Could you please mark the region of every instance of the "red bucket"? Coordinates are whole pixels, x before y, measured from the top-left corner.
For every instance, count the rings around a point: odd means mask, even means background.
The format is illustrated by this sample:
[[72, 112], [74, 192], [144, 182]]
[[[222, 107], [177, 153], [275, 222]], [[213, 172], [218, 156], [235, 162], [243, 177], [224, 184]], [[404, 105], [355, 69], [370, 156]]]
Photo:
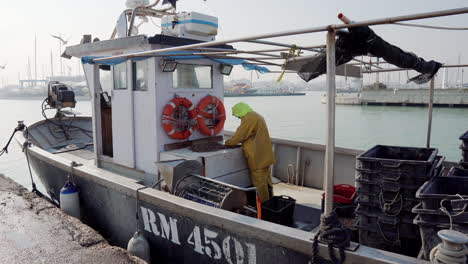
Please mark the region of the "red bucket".
[[[346, 184], [341, 184], [337, 185], [334, 185], [334, 191], [333, 202], [335, 203], [348, 204], [352, 204], [355, 196], [356, 194], [356, 189], [354, 186]], [[323, 193], [321, 198], [325, 199], [325, 193]]]

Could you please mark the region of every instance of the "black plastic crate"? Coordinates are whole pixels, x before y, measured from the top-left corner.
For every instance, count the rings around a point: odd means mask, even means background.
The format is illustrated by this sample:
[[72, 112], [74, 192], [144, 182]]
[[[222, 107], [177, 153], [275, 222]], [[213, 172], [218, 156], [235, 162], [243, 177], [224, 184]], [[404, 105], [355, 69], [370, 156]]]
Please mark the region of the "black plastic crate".
[[402, 171], [376, 171], [364, 169], [356, 169], [358, 174], [357, 175], [360, 179], [367, 180], [375, 183], [386, 182], [392, 182], [407, 186], [416, 188], [422, 185], [426, 181], [430, 178], [428, 175], [414, 175], [410, 173]]
[[447, 176], [466, 177], [468, 177], [468, 170], [466, 169], [461, 169], [456, 167], [452, 167], [448, 173]]
[[[369, 230], [363, 229], [359, 229], [359, 242], [361, 245], [368, 246], [374, 248], [396, 253], [401, 254], [408, 256], [416, 257], [421, 247], [421, 241], [419, 237], [415, 238], [415, 237], [409, 239], [407, 238], [399, 238], [396, 233], [387, 232], [383, 232], [385, 236], [382, 236], [382, 232], [374, 232]], [[384, 239], [391, 239], [388, 241]]]
[[288, 226], [293, 223], [293, 219], [295, 204], [296, 200], [288, 196], [273, 196], [272, 198], [266, 201], [261, 205], [262, 211], [262, 219], [271, 222], [279, 224]]
[[[421, 220], [424, 221], [435, 224], [450, 224], [450, 219], [448, 215], [439, 210], [423, 209], [422, 204], [418, 203], [412, 210], [412, 212], [419, 215]], [[457, 224], [468, 224], [468, 212], [454, 211], [449, 209], [451, 215], [452, 223]]]
[[420, 215], [417, 215], [414, 220], [414, 224], [418, 225], [420, 232], [421, 239], [422, 243], [422, 249], [424, 254], [423, 257], [425, 260], [429, 260], [429, 255], [432, 249], [440, 243], [442, 242], [437, 235], [437, 232], [443, 229], [450, 229], [451, 226], [453, 230], [464, 233], [468, 233], [468, 225], [452, 224], [450, 227], [450, 224], [436, 224], [422, 220]]
[[462, 135], [461, 135], [459, 139], [462, 140], [462, 145], [466, 147], [468, 147], [468, 131], [467, 131]]
[[[394, 217], [382, 215], [376, 215], [361, 213], [357, 210], [355, 212], [358, 225], [356, 226], [360, 229], [363, 229], [377, 233], [380, 233], [380, 236], [385, 237], [386, 242], [396, 241], [388, 238], [385, 234], [394, 234], [400, 238], [413, 238], [419, 236], [419, 230], [417, 226], [413, 224], [414, 214], [411, 219], [404, 220], [404, 221], [397, 217]], [[390, 235], [391, 238], [395, 237], [394, 235]]]
[[421, 199], [423, 208], [424, 209], [438, 210], [441, 206], [441, 200], [468, 199], [468, 177], [451, 177], [447, 176], [445, 177], [435, 177], [426, 182], [416, 193], [417, 198]]
[[419, 186], [409, 186], [403, 185], [393, 182], [376, 182], [364, 180], [358, 178], [356, 179], [357, 191], [358, 194], [363, 193], [368, 193], [380, 195], [382, 193], [386, 199], [392, 199], [389, 197], [394, 197], [399, 194], [405, 199], [415, 199], [415, 195], [417, 190], [418, 190]]
[[460, 146], [460, 148], [462, 151], [462, 157], [463, 157], [462, 161], [464, 162], [468, 162], [468, 146], [462, 146], [464, 145]]
[[397, 234], [401, 238], [413, 238], [419, 235], [419, 231], [416, 225], [413, 224], [413, 220], [415, 216], [413, 213], [403, 212], [397, 216], [387, 215], [380, 212], [378, 208], [365, 208], [360, 204], [355, 212], [356, 217], [360, 223], [359, 228], [363, 228], [375, 232], [382, 232], [381, 236], [384, 236], [385, 233], [393, 233]]
[[356, 215], [364, 215], [374, 217], [379, 217], [386, 221], [383, 222], [389, 224], [396, 222], [400, 223], [413, 224], [413, 220], [415, 216], [415, 214], [410, 211], [402, 211], [397, 214], [384, 213], [379, 207], [375, 206], [367, 205], [363, 204], [359, 204], [356, 209], [355, 212]]
[[398, 253], [402, 250], [401, 239], [397, 233], [393, 232], [381, 231], [383, 232], [377, 231], [372, 231], [361, 227], [361, 223], [357, 223], [356, 227], [358, 228], [359, 244], [370, 247], [387, 251]]
[[405, 147], [391, 146], [377, 145], [357, 157], [359, 169], [363, 169], [385, 171], [405, 172], [414, 175], [421, 176], [430, 175], [434, 165], [434, 162], [437, 156], [438, 150], [434, 148], [423, 148]]
[[365, 205], [374, 206], [380, 209], [382, 213], [390, 214], [395, 215], [402, 211], [409, 212], [413, 209], [413, 207], [420, 202], [416, 199], [412, 199], [404, 198], [399, 194], [384, 193], [383, 195], [377, 194], [364, 193], [360, 193], [356, 199], [356, 203]]
[[468, 169], [468, 162], [464, 162], [463, 160], [459, 162], [460, 166], [464, 168], [464, 169]]

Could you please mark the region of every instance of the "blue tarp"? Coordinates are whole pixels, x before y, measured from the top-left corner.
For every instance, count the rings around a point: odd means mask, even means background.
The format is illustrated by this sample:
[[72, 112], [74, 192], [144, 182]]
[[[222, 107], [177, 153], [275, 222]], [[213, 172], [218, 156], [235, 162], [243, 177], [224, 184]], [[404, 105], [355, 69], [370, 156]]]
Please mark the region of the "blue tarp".
[[[206, 57], [202, 55], [194, 55], [178, 56], [175, 54], [191, 54], [197, 52], [187, 51], [174, 51], [170, 52], [157, 53], [160, 55], [169, 55], [173, 54], [176, 56], [170, 56], [164, 57], [168, 59], [179, 60], [193, 60], [206, 59], [220, 63], [224, 64], [233, 65], [242, 65], [245, 70], [255, 70], [261, 73], [268, 73], [270, 72], [268, 68], [262, 66], [251, 64], [244, 60], [240, 59], [224, 59], [212, 58]], [[114, 65], [122, 63], [128, 60], [137, 61], [144, 60], [152, 57], [150, 56], [145, 56], [141, 57], [123, 58], [116, 59], [112, 59], [99, 62], [99, 64], [106, 65]], [[81, 58], [82, 64], [94, 64], [94, 59], [103, 58], [106, 57], [100, 57], [86, 56]]]

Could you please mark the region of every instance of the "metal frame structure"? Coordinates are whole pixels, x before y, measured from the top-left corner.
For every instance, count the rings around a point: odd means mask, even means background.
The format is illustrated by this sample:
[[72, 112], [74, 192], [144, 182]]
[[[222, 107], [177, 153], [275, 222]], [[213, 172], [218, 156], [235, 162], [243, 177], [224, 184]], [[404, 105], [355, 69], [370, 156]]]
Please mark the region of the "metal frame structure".
[[[273, 63], [263, 60], [275, 60], [281, 57], [281, 53], [279, 56], [264, 52], [295, 50], [310, 51], [316, 52], [321, 51], [323, 46], [302, 47], [262, 40], [271, 38], [320, 32], [327, 32], [326, 42], [327, 62], [327, 98], [328, 102], [327, 111], [327, 131], [326, 154], [324, 178], [324, 189], [326, 192], [325, 213], [331, 212], [333, 204], [333, 193], [335, 140], [335, 95], [336, 90], [335, 75], [336, 71], [335, 58], [335, 39], [336, 31], [338, 30], [362, 26], [368, 26], [390, 24], [397, 24], [398, 22], [462, 14], [468, 14], [468, 7], [431, 12], [385, 18], [348, 23], [321, 26], [280, 32], [262, 34], [225, 40], [213, 41], [181, 46], [126, 54], [94, 59], [95, 63], [116, 59], [128, 59], [140, 57], [147, 57], [156, 56], [160, 57], [169, 56], [174, 56], [174, 54], [167, 55], [161, 54], [166, 52], [185, 51], [202, 51], [195, 55], [214, 56], [221, 58], [232, 58], [243, 59], [273, 66], [283, 66], [280, 64]], [[222, 50], [209, 48], [213, 46], [241, 42], [245, 42], [282, 47], [287, 49], [268, 49], [248, 51]], [[428, 147], [430, 144], [430, 137], [432, 122], [432, 96], [429, 105], [429, 119], [427, 139]], [[245, 57], [227, 56], [234, 55], [243, 53], [266, 56], [266, 57]], [[383, 72], [402, 70], [407, 69], [378, 69], [380, 70], [364, 71], [362, 73]], [[468, 65], [446, 65], [445, 67], [467, 67]], [[434, 81], [432, 79], [430, 93], [433, 94]], [[180, 54], [182, 56], [193, 55], [195, 54]], [[364, 64], [364, 61], [357, 61]], [[341, 15], [340, 19], [344, 17]]]

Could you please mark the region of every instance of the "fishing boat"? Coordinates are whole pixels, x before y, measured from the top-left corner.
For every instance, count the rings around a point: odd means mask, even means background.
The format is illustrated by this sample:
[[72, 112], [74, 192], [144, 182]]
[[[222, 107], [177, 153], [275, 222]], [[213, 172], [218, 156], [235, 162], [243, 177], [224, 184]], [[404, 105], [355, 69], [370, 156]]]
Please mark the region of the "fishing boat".
[[[97, 230], [112, 244], [126, 248], [136, 231], [148, 242], [152, 263], [310, 263], [312, 258], [330, 259], [333, 252], [326, 242], [314, 240], [320, 229], [320, 217], [323, 211], [330, 214], [333, 204], [333, 186], [340, 184], [355, 185], [356, 157], [363, 151], [336, 147], [334, 143], [334, 96], [328, 98], [328, 138], [326, 146], [272, 137], [276, 162], [272, 167], [275, 197], [284, 196], [287, 202], [295, 201], [293, 214], [284, 222], [265, 221], [265, 215], [269, 212], [255, 200], [255, 188], [251, 187], [249, 170], [241, 149], [224, 147], [223, 140], [231, 136], [232, 132], [224, 131], [223, 126], [228, 112], [223, 105], [223, 76], [229, 73], [234, 65], [242, 65], [245, 69], [268, 72], [267, 68], [256, 63], [256, 59], [232, 55], [245, 53], [228, 44], [246, 41], [278, 46], [282, 44], [262, 41], [266, 38], [327, 31], [328, 61], [334, 61], [335, 31], [357, 25], [373, 25], [399, 21], [456, 14], [468, 13], [466, 8], [345, 24], [331, 25], [220, 41], [215, 39], [217, 28], [217, 18], [194, 12], [176, 13], [172, 5], [158, 7], [158, 1], [152, 5], [133, 6], [122, 13], [110, 40], [94, 40], [88, 35], [84, 36], [81, 44], [67, 47], [64, 55], [81, 59], [91, 95], [92, 117], [77, 117], [65, 108], [74, 106], [75, 100], [71, 90], [57, 82], [49, 86], [49, 95], [43, 105], [44, 120], [30, 125], [15, 138], [23, 147], [28, 161], [40, 179], [52, 200], [59, 204], [65, 183], [71, 183], [79, 189], [79, 216], [82, 221]], [[341, 256], [348, 263], [419, 263], [424, 262], [413, 257], [365, 246], [353, 241], [344, 248]], [[136, 34], [135, 20], [139, 18], [152, 17], [161, 18], [162, 33], [150, 37]], [[101, 84], [101, 77], [109, 70], [112, 77], [112, 91], [106, 92]], [[334, 94], [334, 63], [328, 63], [328, 81], [329, 93]], [[57, 113], [50, 119], [46, 113], [52, 109]], [[280, 212], [274, 212], [278, 218], [287, 217]], [[275, 47], [275, 51], [292, 49], [290, 44], [287, 49]], [[321, 201], [325, 192], [324, 206]]]

